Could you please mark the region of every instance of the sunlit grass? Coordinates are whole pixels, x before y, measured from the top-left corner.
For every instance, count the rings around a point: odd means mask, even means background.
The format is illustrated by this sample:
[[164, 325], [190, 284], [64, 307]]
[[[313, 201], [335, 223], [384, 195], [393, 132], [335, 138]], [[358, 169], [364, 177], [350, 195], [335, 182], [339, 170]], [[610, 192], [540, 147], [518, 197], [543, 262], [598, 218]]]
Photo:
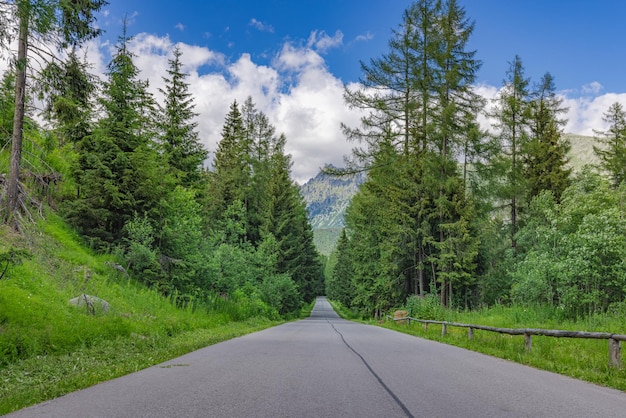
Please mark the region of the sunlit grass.
[[[202, 347], [278, 324], [283, 320], [266, 318], [267, 308], [249, 299], [233, 300], [216, 295], [180, 309], [172, 300], [114, 270], [110, 265], [111, 257], [93, 254], [81, 244], [76, 234], [54, 215], [48, 215], [47, 221], [37, 226], [29, 226], [22, 237], [0, 225], [0, 253], [12, 247], [26, 249], [32, 255], [20, 264], [10, 266], [0, 285], [0, 415], [106, 380], [139, 370]], [[83, 293], [96, 296], [108, 301], [112, 309], [106, 314], [89, 315], [85, 310], [71, 306], [68, 300]]]

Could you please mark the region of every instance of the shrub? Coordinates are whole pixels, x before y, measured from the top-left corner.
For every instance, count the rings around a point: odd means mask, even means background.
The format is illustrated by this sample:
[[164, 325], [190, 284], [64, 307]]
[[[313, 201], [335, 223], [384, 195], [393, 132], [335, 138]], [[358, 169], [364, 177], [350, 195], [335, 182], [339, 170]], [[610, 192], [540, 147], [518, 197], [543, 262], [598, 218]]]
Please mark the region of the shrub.
[[432, 294], [428, 294], [424, 296], [413, 295], [408, 298], [406, 302], [406, 309], [409, 313], [409, 316], [419, 319], [436, 320], [445, 320], [445, 309], [441, 304], [437, 295]]

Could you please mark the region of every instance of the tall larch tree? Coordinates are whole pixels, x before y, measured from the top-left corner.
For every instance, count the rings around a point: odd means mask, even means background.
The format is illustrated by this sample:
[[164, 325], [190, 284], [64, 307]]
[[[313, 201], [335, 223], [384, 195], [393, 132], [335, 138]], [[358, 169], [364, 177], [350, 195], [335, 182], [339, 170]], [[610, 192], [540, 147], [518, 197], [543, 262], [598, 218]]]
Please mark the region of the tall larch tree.
[[529, 105], [530, 97], [529, 86], [530, 80], [525, 75], [521, 57], [517, 56], [510, 64], [501, 92], [495, 100], [495, 109], [492, 115], [496, 121], [494, 125], [497, 131], [490, 152], [491, 156], [487, 166], [486, 174], [496, 203], [501, 202], [509, 211], [511, 249], [516, 249], [516, 242], [515, 235], [518, 229], [518, 218], [520, 207], [526, 199], [528, 188], [525, 176], [524, 161], [524, 152], [529, 141], [530, 109]]
[[[443, 304], [452, 300], [452, 287], [463, 282], [459, 277], [468, 277], [473, 269], [472, 257], [458, 257], [457, 252], [476, 247], [468, 241], [470, 220], [465, 217], [473, 213], [458, 166], [459, 159], [476, 151], [468, 148], [475, 143], [476, 118], [483, 101], [471, 89], [481, 63], [467, 46], [475, 25], [465, 15], [464, 9], [454, 0], [419, 0], [409, 6], [404, 13], [402, 22], [389, 44], [390, 52], [362, 67], [366, 88], [359, 91], [347, 90], [344, 96], [348, 105], [367, 111], [358, 128], [343, 128], [349, 139], [358, 140], [362, 146], [354, 151], [354, 160], [369, 168], [372, 177], [378, 168], [372, 161], [385, 161], [396, 166], [397, 183], [393, 188], [393, 203], [386, 214], [401, 240], [390, 239], [389, 245], [397, 249], [379, 254], [381, 264], [391, 263], [392, 254], [404, 280], [399, 292], [440, 292]], [[462, 236], [468, 247], [462, 249], [454, 244]], [[456, 258], [464, 263], [452, 263], [446, 260]]]
[[[438, 236], [433, 244], [435, 251], [430, 258], [435, 266], [442, 304], [447, 305], [451, 303], [453, 287], [464, 284], [465, 280], [470, 277], [474, 267], [472, 260], [476, 253], [468, 229], [471, 219], [467, 217], [472, 213], [471, 202], [467, 200], [458, 163], [476, 120], [476, 116], [482, 106], [482, 100], [474, 91], [473, 87], [481, 62], [475, 58], [476, 52], [468, 49], [468, 43], [474, 29], [474, 23], [467, 18], [465, 11], [456, 0], [450, 0], [442, 3], [435, 20], [437, 32], [436, 47], [433, 52], [434, 70], [432, 89], [438, 93], [433, 105], [434, 111], [433, 129], [431, 136], [434, 152], [426, 155], [431, 160], [434, 171], [430, 175], [435, 177], [438, 184], [438, 196], [434, 197], [434, 201], [437, 218], [433, 231]], [[426, 166], [431, 168], [431, 162]]]

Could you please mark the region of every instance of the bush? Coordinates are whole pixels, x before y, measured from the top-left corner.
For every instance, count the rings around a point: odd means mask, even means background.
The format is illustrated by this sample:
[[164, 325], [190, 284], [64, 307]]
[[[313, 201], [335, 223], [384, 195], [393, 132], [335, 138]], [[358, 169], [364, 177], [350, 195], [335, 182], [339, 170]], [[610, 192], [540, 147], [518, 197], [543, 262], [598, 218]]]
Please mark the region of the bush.
[[262, 300], [269, 305], [277, 310], [280, 315], [291, 314], [299, 311], [303, 305], [303, 301], [296, 285], [289, 275], [283, 274], [277, 274], [266, 277], [260, 287], [260, 292]]
[[409, 296], [406, 302], [406, 309], [410, 316], [418, 319], [435, 320], [443, 321], [445, 318], [445, 309], [441, 304], [437, 295], [432, 294], [428, 294], [422, 297], [417, 295]]

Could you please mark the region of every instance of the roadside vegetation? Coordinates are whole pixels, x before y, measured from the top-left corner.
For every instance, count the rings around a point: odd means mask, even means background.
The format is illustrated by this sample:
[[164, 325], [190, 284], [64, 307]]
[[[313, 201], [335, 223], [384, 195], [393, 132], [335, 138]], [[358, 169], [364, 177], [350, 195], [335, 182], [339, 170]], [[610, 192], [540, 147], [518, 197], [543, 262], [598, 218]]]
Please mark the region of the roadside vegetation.
[[[46, 220], [27, 227], [23, 234], [16, 234], [9, 228], [0, 226], [0, 253], [6, 253], [10, 248], [22, 250], [25, 256], [10, 263], [0, 285], [0, 415], [106, 380], [131, 373], [202, 347], [285, 322], [276, 310], [259, 300], [240, 293], [234, 296], [221, 296], [188, 301], [182, 307], [173, 295], [168, 297], [114, 269], [111, 256], [95, 254], [80, 244], [79, 237], [55, 215], [49, 215]], [[85, 306], [78, 307], [70, 305], [69, 300], [84, 293], [96, 295], [110, 303], [109, 312], [90, 313]], [[313, 304], [305, 304], [301, 315], [307, 316]], [[301, 317], [296, 313], [291, 318]]]
[[[190, 91], [181, 50], [171, 51], [159, 94], [151, 94], [134, 61], [126, 24], [113, 49], [104, 77], [91, 74], [91, 65], [80, 51], [81, 44], [102, 34], [95, 18], [107, 1], [91, 0], [78, 2], [18, 0], [0, 3], [0, 52], [14, 63], [0, 78], [0, 414], [145, 367], [206, 345], [299, 317], [323, 288], [323, 264], [313, 244], [313, 235], [299, 187], [291, 177], [291, 156], [285, 152], [286, 137], [279, 133], [249, 97], [244, 103], [232, 102], [221, 128], [222, 135], [209, 167], [205, 167], [209, 153], [198, 131], [194, 100]], [[58, 50], [58, 58], [41, 53], [38, 41], [45, 41], [46, 51]], [[78, 308], [69, 302], [77, 298]]]
[[[375, 320], [371, 318], [364, 318], [358, 313], [350, 310], [336, 302], [330, 301], [334, 308], [343, 318], [355, 320], [368, 324], [380, 326], [419, 337], [452, 345], [548, 371], [553, 372], [624, 391], [626, 387], [626, 367], [616, 368], [609, 366], [608, 342], [604, 340], [561, 338], [533, 336], [531, 352], [526, 351], [523, 336], [512, 336], [487, 331], [475, 330], [472, 340], [468, 339], [468, 329], [448, 326], [445, 337], [441, 333], [441, 325], [429, 324], [427, 328], [420, 323], [400, 324], [388, 319]], [[466, 311], [458, 311], [442, 307], [436, 298], [428, 297], [423, 299], [412, 299], [406, 306], [400, 307], [408, 312], [409, 316], [416, 318], [507, 328], [532, 328], [623, 333], [626, 328], [626, 312], [611, 312], [604, 314], [597, 314], [583, 319], [575, 320], [564, 318], [562, 311], [544, 306], [506, 306], [498, 304], [491, 307]], [[393, 310], [387, 313], [393, 318]]]

